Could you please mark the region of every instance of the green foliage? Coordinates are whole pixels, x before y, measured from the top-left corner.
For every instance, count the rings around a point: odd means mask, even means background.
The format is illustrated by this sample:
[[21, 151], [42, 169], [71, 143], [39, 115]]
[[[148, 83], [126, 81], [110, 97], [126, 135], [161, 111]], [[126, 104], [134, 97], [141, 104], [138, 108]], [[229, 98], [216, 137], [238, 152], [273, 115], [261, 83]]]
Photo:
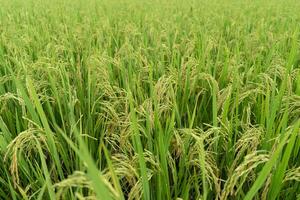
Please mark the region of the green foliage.
[[300, 3], [294, 0], [250, 1], [206, 1], [128, 0], [122, 1], [78, 0], [72, 1], [18, 0], [0, 1], [0, 199], [82, 199], [117, 200], [130, 199], [160, 200], [183, 199], [258, 199], [300, 199], [300, 163], [299, 159], [300, 139], [300, 34], [299, 30], [300, 16]]

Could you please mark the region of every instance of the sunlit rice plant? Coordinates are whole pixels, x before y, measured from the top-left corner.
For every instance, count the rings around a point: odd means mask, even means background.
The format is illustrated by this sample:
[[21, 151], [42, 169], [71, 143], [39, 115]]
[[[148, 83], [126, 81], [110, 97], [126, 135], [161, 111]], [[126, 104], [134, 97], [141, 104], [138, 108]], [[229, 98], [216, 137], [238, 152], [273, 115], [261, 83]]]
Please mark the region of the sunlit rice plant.
[[9, 200], [27, 199], [106, 200], [140, 199], [147, 200], [227, 199], [266, 200], [284, 199], [291, 200], [300, 199], [300, 2], [293, 0], [250, 1], [226, 0], [219, 1], [173, 0], [152, 1], [140, 0], [73, 0], [55, 1], [39, 0], [0, 0], [0, 199]]

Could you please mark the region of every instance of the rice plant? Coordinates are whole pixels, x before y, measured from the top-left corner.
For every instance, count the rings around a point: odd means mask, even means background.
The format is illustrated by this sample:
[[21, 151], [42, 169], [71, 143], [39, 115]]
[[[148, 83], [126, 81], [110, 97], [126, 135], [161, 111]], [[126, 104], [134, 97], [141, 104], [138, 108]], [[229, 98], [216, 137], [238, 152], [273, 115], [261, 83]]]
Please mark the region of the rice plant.
[[0, 199], [9, 200], [57, 200], [121, 200], [130, 199], [157, 200], [264, 199], [268, 200], [283, 199], [291, 200], [300, 199], [300, 66], [300, 2], [295, 0], [249, 1], [159, 0], [85, 0], [49, 0], [0, 0]]

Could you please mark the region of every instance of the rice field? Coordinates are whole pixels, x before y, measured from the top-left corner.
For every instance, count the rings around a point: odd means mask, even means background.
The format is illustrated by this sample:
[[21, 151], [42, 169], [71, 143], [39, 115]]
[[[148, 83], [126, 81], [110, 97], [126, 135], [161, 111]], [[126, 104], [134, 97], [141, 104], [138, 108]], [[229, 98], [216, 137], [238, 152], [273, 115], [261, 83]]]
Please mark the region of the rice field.
[[268, 1], [254, 0], [211, 0], [149, 0], [73, 0], [35, 0], [0, 0], [0, 200], [139, 200], [233, 200], [238, 199], [253, 200], [300, 200], [300, 6], [300, 2], [295, 0], [272, 0]]

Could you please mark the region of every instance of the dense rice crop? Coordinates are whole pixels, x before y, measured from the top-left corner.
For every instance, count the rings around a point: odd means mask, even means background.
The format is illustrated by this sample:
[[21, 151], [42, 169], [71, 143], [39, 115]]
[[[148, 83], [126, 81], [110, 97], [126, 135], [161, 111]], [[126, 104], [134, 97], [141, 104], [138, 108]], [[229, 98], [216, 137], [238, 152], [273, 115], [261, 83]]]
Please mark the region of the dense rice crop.
[[102, 200], [121, 199], [169, 200], [174, 199], [258, 199], [300, 199], [300, 128], [300, 2], [279, 0], [263, 1], [210, 1], [140, 0], [112, 1], [89, 0], [61, 1], [1, 0], [0, 13], [0, 199], [98, 199]]

